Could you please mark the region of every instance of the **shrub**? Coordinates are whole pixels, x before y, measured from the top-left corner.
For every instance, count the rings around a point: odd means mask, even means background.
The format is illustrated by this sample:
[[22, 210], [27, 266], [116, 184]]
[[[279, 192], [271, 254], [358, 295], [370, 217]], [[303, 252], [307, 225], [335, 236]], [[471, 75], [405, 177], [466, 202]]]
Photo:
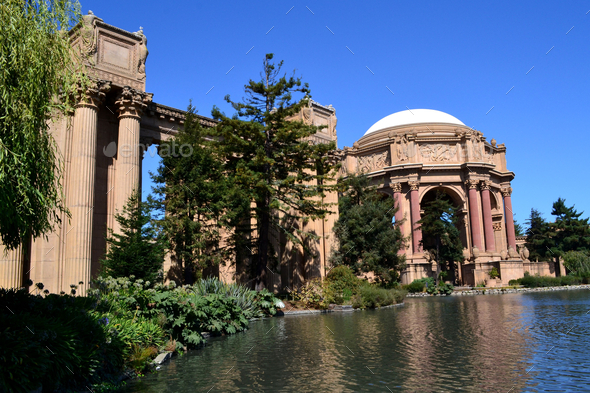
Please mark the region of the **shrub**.
[[417, 279], [415, 280], [411, 283], [402, 287], [406, 290], [411, 293], [416, 293], [423, 292], [428, 288], [434, 288], [435, 284], [434, 278], [430, 277], [424, 277], [426, 278]]
[[328, 307], [329, 301], [326, 296], [324, 292], [324, 288], [321, 281], [318, 279], [313, 279], [300, 286], [297, 290], [292, 293], [294, 300], [301, 302], [304, 307], [309, 308], [315, 308], [324, 309]]
[[393, 304], [401, 303], [406, 295], [406, 291], [397, 289], [387, 289], [379, 287], [373, 284], [366, 283], [360, 286], [358, 294], [352, 297], [352, 304], [354, 308], [377, 308]]
[[586, 278], [590, 277], [590, 256], [587, 252], [581, 251], [569, 251], [564, 254], [564, 265], [571, 274], [577, 276]]
[[579, 277], [569, 275], [567, 276], [556, 277], [546, 276], [540, 276], [536, 275], [534, 276], [525, 274], [525, 276], [519, 279], [515, 280], [510, 280], [509, 285], [522, 285], [527, 288], [548, 287], [555, 286], [574, 285], [578, 285], [582, 283], [583, 279]]
[[328, 303], [342, 304], [347, 301], [350, 301], [351, 298], [358, 293], [359, 287], [363, 281], [355, 275], [349, 267], [341, 265], [333, 268], [328, 274], [324, 282], [324, 290]]
[[491, 279], [495, 279], [499, 277], [500, 275], [498, 269], [496, 267], [492, 267], [492, 268], [489, 273], [488, 273]]

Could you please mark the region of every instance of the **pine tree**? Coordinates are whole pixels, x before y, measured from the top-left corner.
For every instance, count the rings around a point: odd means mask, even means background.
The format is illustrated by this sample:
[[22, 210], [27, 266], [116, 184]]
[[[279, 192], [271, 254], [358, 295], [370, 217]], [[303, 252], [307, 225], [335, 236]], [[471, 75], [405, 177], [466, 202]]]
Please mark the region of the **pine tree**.
[[[260, 81], [250, 80], [245, 86], [246, 98], [241, 102], [234, 102], [226, 95], [226, 100], [237, 112], [231, 119], [214, 107], [213, 116], [220, 121], [215, 134], [219, 141], [218, 149], [221, 153], [224, 171], [231, 180], [236, 197], [240, 197], [249, 207], [242, 220], [243, 225], [236, 227], [236, 233], [245, 242], [241, 246], [251, 252], [256, 290], [264, 288], [268, 262], [276, 257], [271, 246], [271, 232], [280, 233], [295, 244], [305, 244], [302, 239], [310, 236], [291, 223], [301, 220], [305, 221], [325, 218], [330, 211], [323, 199], [336, 170], [331, 153], [335, 148], [335, 143], [315, 144], [310, 142], [308, 138], [318, 131], [318, 127], [291, 120], [311, 98], [308, 85], [302, 83], [300, 78], [280, 76], [282, 61], [276, 65], [270, 62], [274, 55], [268, 54], [265, 58]], [[299, 93], [302, 97], [294, 102], [293, 95]], [[249, 226], [251, 222], [255, 222], [254, 227]]]
[[590, 227], [588, 218], [581, 218], [583, 212], [577, 212], [575, 206], [567, 207], [565, 204], [565, 199], [560, 198], [554, 203], [551, 214], [556, 217], [555, 222], [550, 224], [554, 242], [554, 246], [551, 251], [561, 256], [568, 251], [586, 251], [590, 250]]
[[525, 236], [525, 232], [526, 232], [522, 224], [519, 223], [515, 220], [513, 220], [514, 224], [515, 236]]
[[397, 254], [405, 242], [398, 226], [392, 223], [394, 215], [397, 210], [391, 197], [377, 192], [376, 188], [370, 186], [370, 180], [364, 175], [355, 176], [349, 174], [346, 180], [341, 182], [342, 194], [339, 199], [339, 217], [334, 226], [334, 233], [338, 241], [338, 247], [333, 251], [330, 261], [332, 265], [345, 265], [350, 267], [356, 274], [372, 272], [379, 281], [390, 282], [396, 280], [399, 276], [399, 272], [404, 268], [405, 256]]
[[225, 212], [233, 212], [228, 193], [227, 180], [222, 170], [222, 164], [215, 152], [216, 141], [212, 141], [209, 135], [209, 130], [202, 127], [193, 106], [189, 104], [184, 125], [174, 138], [161, 144], [159, 152], [162, 159], [156, 174], [151, 174], [155, 185], [154, 189], [155, 197], [152, 201], [161, 213], [160, 217], [169, 246], [174, 266], [168, 273], [169, 277], [179, 283], [191, 284], [202, 275], [204, 269], [216, 267], [224, 260], [225, 253], [220, 248], [221, 230], [231, 219]]
[[141, 201], [139, 192], [135, 192], [131, 195], [122, 211], [114, 216], [121, 228], [121, 234], [115, 233], [110, 229], [107, 239], [108, 250], [102, 262], [102, 274], [114, 277], [127, 277], [131, 275], [151, 282], [162, 281], [162, 269], [165, 253], [165, 241], [160, 231], [154, 223], [151, 217], [151, 210], [149, 204]]
[[548, 252], [544, 245], [546, 236], [549, 229], [548, 223], [544, 219], [539, 211], [533, 208], [532, 209], [529, 218], [526, 220], [528, 227], [526, 234], [527, 239], [525, 244], [530, 253], [529, 259], [533, 261], [537, 260], [545, 260], [548, 258], [544, 255]]
[[438, 271], [440, 267], [450, 270], [454, 280], [455, 272], [455, 262], [463, 260], [463, 248], [458, 227], [459, 221], [458, 213], [458, 208], [454, 206], [448, 195], [437, 190], [435, 198], [431, 201], [425, 203], [424, 210], [424, 214], [418, 222], [422, 232], [422, 247], [425, 249], [430, 246], [435, 247], [428, 252], [434, 256], [437, 262], [437, 285], [438, 283]]

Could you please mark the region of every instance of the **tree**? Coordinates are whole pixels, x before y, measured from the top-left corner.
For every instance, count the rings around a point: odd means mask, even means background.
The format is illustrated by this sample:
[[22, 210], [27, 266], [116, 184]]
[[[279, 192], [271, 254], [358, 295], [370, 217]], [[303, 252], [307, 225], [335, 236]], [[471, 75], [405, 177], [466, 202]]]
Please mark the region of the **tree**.
[[65, 211], [61, 181], [62, 167], [55, 142], [49, 131], [49, 121], [51, 117], [69, 113], [73, 107], [73, 98], [81, 78], [78, 72], [81, 62], [75, 57], [66, 31], [80, 20], [79, 3], [69, 0], [31, 0], [5, 0], [0, 6], [0, 238], [6, 249], [14, 249], [26, 240], [50, 233], [61, 220], [61, 213]]
[[121, 228], [121, 234], [115, 233], [110, 228], [107, 240], [108, 250], [102, 263], [103, 274], [114, 277], [127, 277], [131, 275], [151, 282], [162, 281], [162, 269], [165, 253], [165, 241], [161, 232], [151, 218], [151, 210], [149, 204], [141, 201], [141, 195], [135, 191], [128, 200], [122, 211], [114, 216]]
[[526, 232], [522, 224], [516, 222], [518, 221], [514, 220], [513, 219], [514, 224], [515, 236], [525, 236], [525, 232]]
[[162, 223], [169, 245], [172, 258], [176, 264], [177, 269], [170, 269], [169, 278], [191, 285], [201, 275], [204, 269], [214, 267], [223, 261], [224, 255], [219, 248], [220, 238], [220, 230], [225, 223], [232, 224], [230, 213], [237, 211], [233, 204], [239, 203], [243, 198], [231, 198], [227, 185], [227, 179], [223, 171], [222, 163], [216, 154], [215, 146], [218, 142], [206, 137], [209, 131], [202, 127], [191, 104], [188, 108], [184, 126], [173, 139], [161, 144], [160, 149], [161, 162], [156, 174], [151, 174], [153, 180], [156, 185], [154, 189], [155, 196], [152, 200], [160, 211]]
[[355, 274], [370, 272], [374, 273], [375, 277], [382, 282], [391, 282], [399, 277], [399, 272], [404, 268], [405, 256], [397, 254], [404, 244], [404, 239], [398, 226], [392, 223], [394, 215], [397, 210], [392, 197], [377, 192], [376, 187], [370, 187], [370, 181], [365, 174], [357, 176], [349, 174], [347, 179], [340, 183], [343, 191], [339, 199], [339, 217], [334, 226], [333, 230], [339, 245], [333, 252], [330, 260], [333, 265], [345, 265], [350, 267]]
[[542, 214], [536, 209], [532, 208], [529, 218], [526, 221], [528, 228], [526, 232], [526, 246], [529, 250], [530, 254], [530, 260], [546, 260], [545, 254], [547, 253], [547, 249], [543, 245], [546, 234], [549, 228], [547, 223], [542, 216]]
[[[219, 140], [218, 148], [224, 163], [224, 170], [242, 199], [248, 202], [248, 210], [243, 218], [243, 225], [236, 228], [242, 239], [246, 239], [248, 243], [243, 245], [251, 252], [256, 290], [264, 289], [268, 262], [276, 258], [270, 242], [272, 232], [280, 233], [295, 244], [306, 244], [301, 240], [312, 235], [292, 224], [299, 220], [306, 221], [324, 218], [330, 211], [323, 199], [337, 168], [330, 153], [335, 149], [335, 143], [315, 144], [308, 139], [321, 128], [298, 121], [291, 120], [310, 100], [310, 91], [308, 85], [302, 83], [300, 78], [280, 76], [282, 61], [276, 65], [270, 62], [274, 54], [266, 54], [260, 81], [250, 80], [245, 86], [245, 97], [242, 102], [233, 102], [228, 95], [225, 100], [237, 111], [232, 118], [227, 117], [217, 108], [213, 108], [213, 116], [220, 121], [214, 134]], [[292, 98], [295, 93], [303, 96], [296, 101]], [[254, 228], [249, 224], [255, 221]]]
[[438, 271], [441, 266], [446, 270], [450, 270], [454, 280], [455, 272], [455, 262], [463, 260], [463, 246], [460, 239], [460, 233], [457, 227], [459, 223], [458, 209], [447, 194], [437, 190], [435, 197], [432, 201], [426, 202], [424, 208], [424, 214], [418, 222], [422, 232], [422, 246], [425, 250], [430, 247], [429, 253], [434, 256], [437, 263], [437, 286], [438, 284]]

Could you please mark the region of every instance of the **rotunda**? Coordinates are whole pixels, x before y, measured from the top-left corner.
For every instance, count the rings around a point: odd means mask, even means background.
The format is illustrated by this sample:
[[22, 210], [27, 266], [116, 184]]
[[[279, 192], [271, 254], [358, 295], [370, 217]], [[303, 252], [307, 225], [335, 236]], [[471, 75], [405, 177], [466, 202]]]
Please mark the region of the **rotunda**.
[[408, 241], [404, 251], [407, 266], [401, 277], [403, 283], [409, 283], [415, 279], [434, 275], [437, 269], [435, 260], [422, 248], [429, 240], [423, 241], [419, 222], [425, 204], [440, 191], [446, 194], [459, 211], [461, 240], [464, 248], [464, 260], [459, 262], [456, 275], [452, 280], [463, 285], [476, 285], [489, 279], [488, 272], [495, 266], [501, 273], [501, 283], [523, 276], [522, 260], [516, 251], [516, 242], [511, 201], [511, 183], [515, 175], [506, 168], [506, 148], [504, 144], [497, 144], [495, 140], [487, 141], [482, 132], [470, 128], [454, 116], [440, 111], [428, 109], [412, 109], [391, 114], [373, 124], [353, 146], [344, 148], [343, 173], [365, 173], [380, 190], [394, 198], [398, 209], [395, 215], [395, 221]]

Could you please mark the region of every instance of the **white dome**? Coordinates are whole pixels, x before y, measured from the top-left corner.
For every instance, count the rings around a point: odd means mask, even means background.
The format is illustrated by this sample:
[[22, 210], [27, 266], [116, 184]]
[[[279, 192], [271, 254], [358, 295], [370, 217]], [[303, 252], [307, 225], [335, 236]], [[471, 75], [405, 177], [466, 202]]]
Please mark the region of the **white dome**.
[[413, 109], [394, 113], [383, 118], [372, 125], [364, 135], [398, 126], [423, 123], [443, 123], [459, 125], [466, 125], [460, 121], [460, 120], [449, 114], [440, 111], [427, 109]]

